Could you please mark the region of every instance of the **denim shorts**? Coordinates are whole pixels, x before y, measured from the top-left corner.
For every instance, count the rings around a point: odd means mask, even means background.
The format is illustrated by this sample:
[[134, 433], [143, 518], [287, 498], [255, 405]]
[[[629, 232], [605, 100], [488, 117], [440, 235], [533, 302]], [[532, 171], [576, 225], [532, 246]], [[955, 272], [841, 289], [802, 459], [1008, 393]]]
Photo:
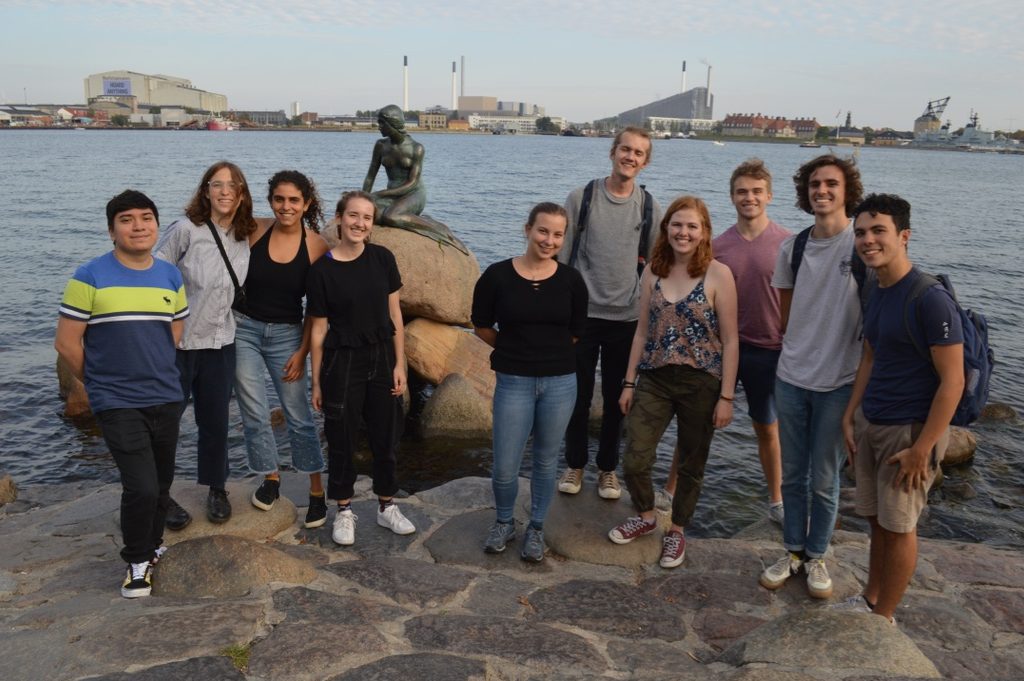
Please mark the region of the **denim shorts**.
[[740, 346], [737, 384], [742, 384], [748, 406], [748, 414], [753, 422], [760, 424], [773, 424], [777, 419], [774, 396], [776, 371], [781, 351], [740, 342]]

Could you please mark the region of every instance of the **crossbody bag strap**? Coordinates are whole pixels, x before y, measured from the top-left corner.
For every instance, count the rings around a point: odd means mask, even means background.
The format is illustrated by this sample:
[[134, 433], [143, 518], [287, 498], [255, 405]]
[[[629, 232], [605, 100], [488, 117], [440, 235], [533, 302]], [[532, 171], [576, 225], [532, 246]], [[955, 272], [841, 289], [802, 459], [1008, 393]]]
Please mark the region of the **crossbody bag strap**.
[[206, 224], [209, 228], [220, 253], [225, 263], [235, 290], [236, 296], [241, 292], [241, 287], [227, 254], [220, 237], [218, 231], [211, 220], [206, 220]]

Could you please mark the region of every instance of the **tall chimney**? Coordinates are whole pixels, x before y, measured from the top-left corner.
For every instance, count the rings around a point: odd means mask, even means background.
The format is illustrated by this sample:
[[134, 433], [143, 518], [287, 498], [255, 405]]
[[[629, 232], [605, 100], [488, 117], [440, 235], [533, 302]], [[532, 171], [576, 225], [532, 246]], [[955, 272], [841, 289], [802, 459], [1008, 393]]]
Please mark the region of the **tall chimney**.
[[403, 71], [403, 113], [409, 110], [408, 85], [408, 56], [403, 57], [404, 62]]
[[451, 108], [454, 112], [457, 108], [457, 101], [456, 78], [456, 63], [454, 60], [452, 63], [451, 88]]
[[686, 91], [686, 63], [685, 59], [682, 63], [681, 92], [682, 93]]
[[711, 92], [710, 88], [711, 76], [711, 65], [708, 63], [707, 83], [706, 102], [707, 109], [710, 110], [711, 106]]

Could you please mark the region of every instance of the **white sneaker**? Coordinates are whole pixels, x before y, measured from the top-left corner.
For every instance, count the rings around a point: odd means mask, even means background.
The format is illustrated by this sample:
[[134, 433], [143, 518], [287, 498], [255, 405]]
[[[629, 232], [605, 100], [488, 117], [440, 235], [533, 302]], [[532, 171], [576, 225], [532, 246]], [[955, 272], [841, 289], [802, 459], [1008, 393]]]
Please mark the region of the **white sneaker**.
[[814, 558], [807, 561], [805, 569], [807, 573], [807, 586], [809, 594], [812, 598], [826, 599], [831, 597], [833, 590], [832, 581], [828, 573], [824, 560], [821, 558]]
[[414, 533], [416, 530], [414, 525], [402, 514], [397, 505], [391, 503], [382, 511], [378, 509], [377, 516], [377, 524], [388, 529], [399, 535], [406, 535]]
[[763, 571], [759, 579], [759, 583], [767, 589], [774, 590], [782, 587], [789, 577], [799, 572], [804, 563], [796, 554], [791, 553], [787, 553], [787, 555]]
[[567, 494], [577, 494], [581, 490], [583, 475], [583, 469], [575, 468], [567, 468], [558, 484], [558, 491]]
[[615, 500], [621, 498], [621, 489], [615, 471], [600, 471], [598, 478], [598, 493], [600, 497], [604, 499]]
[[355, 525], [357, 517], [350, 508], [345, 510], [337, 512], [333, 525], [332, 538], [335, 543], [344, 546], [354, 545]]
[[784, 521], [784, 507], [783, 502], [770, 502], [768, 508], [768, 516], [771, 522], [781, 526]]

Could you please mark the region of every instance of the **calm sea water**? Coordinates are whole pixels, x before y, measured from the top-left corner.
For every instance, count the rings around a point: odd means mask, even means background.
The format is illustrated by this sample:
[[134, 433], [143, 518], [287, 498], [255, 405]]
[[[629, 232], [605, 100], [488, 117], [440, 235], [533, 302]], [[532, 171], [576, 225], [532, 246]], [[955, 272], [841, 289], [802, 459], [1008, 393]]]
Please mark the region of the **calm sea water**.
[[[5, 131], [0, 134], [0, 204], [7, 207], [0, 264], [4, 295], [0, 300], [0, 467], [22, 484], [117, 479], [116, 470], [94, 426], [65, 420], [55, 378], [52, 341], [61, 291], [77, 265], [109, 249], [103, 208], [109, 197], [128, 187], [142, 189], [156, 201], [165, 225], [179, 215], [205, 166], [224, 157], [238, 163], [247, 174], [260, 214], [269, 215], [264, 199], [267, 177], [283, 167], [300, 169], [315, 179], [330, 211], [340, 192], [362, 185], [375, 134], [252, 132]], [[1024, 173], [1024, 157], [895, 149], [863, 149], [858, 156], [866, 190], [900, 193], [913, 204], [912, 258], [927, 270], [950, 273], [962, 301], [987, 313], [998, 361], [991, 399], [1024, 409], [1020, 388], [1024, 376], [1024, 344], [1017, 338], [1024, 318], [1020, 281], [1024, 219], [1018, 200]], [[427, 211], [451, 227], [475, 253], [482, 267], [522, 251], [521, 226], [530, 207], [541, 200], [563, 201], [572, 188], [607, 173], [610, 139], [420, 134], [426, 149]], [[921, 528], [922, 535], [1024, 547], [1024, 455], [1020, 422], [976, 426], [979, 446], [974, 465], [948, 473]], [[730, 170], [751, 155], [764, 158], [775, 175], [775, 200], [769, 214], [794, 231], [810, 222], [795, 206], [791, 176], [799, 164], [822, 151], [785, 145], [730, 143], [720, 148], [704, 141], [655, 141], [651, 166], [641, 176], [662, 206], [681, 193], [697, 194], [709, 202], [716, 235], [734, 221], [727, 195]], [[765, 495], [745, 405], [737, 402], [737, 422], [715, 437], [703, 494], [691, 532], [698, 535], [725, 536], [763, 516]], [[490, 451], [486, 443], [424, 442], [406, 438], [401, 448], [401, 477], [404, 487], [413, 492], [462, 475], [489, 475]], [[184, 419], [178, 466], [179, 476], [194, 477], [195, 428], [190, 410]], [[246, 476], [240, 421], [232, 412], [231, 461], [233, 476]], [[661, 478], [675, 441], [671, 429], [662, 445]]]

